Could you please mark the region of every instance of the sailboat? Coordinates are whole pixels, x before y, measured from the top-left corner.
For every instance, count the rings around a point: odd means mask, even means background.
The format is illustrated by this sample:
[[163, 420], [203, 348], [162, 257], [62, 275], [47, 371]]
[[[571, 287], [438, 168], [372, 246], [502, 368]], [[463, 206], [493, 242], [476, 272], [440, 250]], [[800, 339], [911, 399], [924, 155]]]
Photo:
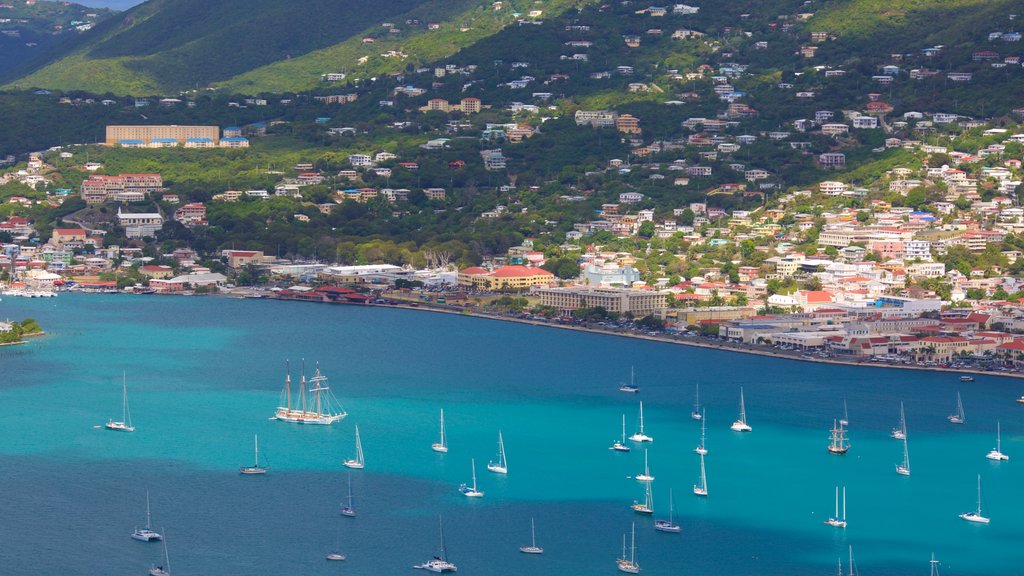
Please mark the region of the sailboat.
[[893, 428], [891, 433], [891, 437], [898, 440], [906, 440], [906, 423], [905, 419], [904, 406], [901, 400], [900, 407], [900, 420], [898, 428]]
[[640, 503], [636, 501], [631, 505], [631, 509], [638, 514], [648, 515], [653, 514], [653, 497], [651, 487], [651, 481], [645, 481], [645, 499], [643, 503]]
[[693, 409], [691, 413], [691, 418], [695, 420], [703, 420], [703, 411], [701, 410], [699, 398], [699, 383], [695, 385], [695, 397]]
[[322, 374], [317, 363], [314, 375], [307, 383], [303, 368], [300, 385], [294, 405], [291, 390], [290, 369], [288, 371], [282, 392], [283, 406], [279, 406], [271, 419], [300, 424], [330, 425], [348, 416], [327, 385], [328, 378]]
[[131, 538], [141, 541], [149, 542], [150, 541], [162, 539], [161, 535], [151, 529], [151, 519], [149, 493], [147, 489], [146, 496], [146, 522], [144, 528], [136, 528], [131, 535]]
[[105, 428], [113, 431], [134, 432], [136, 428], [132, 425], [130, 411], [128, 403], [126, 383], [126, 375], [123, 374], [123, 388], [122, 411], [122, 421], [114, 421], [110, 418], [105, 425]]
[[334, 550], [334, 551], [325, 554], [325, 559], [329, 561], [342, 561], [346, 560], [346, 556], [340, 552], [340, 527], [338, 533]]
[[903, 463], [896, 465], [896, 473], [905, 476], [910, 476], [909, 454], [906, 434], [904, 433], [902, 441], [903, 441]]
[[160, 565], [151, 566], [148, 571], [149, 576], [171, 576], [169, 558], [167, 548], [167, 542], [164, 538], [163, 540], [164, 563]]
[[1001, 437], [1000, 424], [997, 420], [997, 446], [986, 455], [986, 459], [987, 458], [994, 461], [1000, 461], [1009, 460], [1009, 457], [1001, 452]]
[[477, 486], [475, 470], [475, 459], [471, 459], [472, 475], [472, 486], [468, 486], [464, 483], [460, 485], [459, 490], [462, 494], [468, 497], [483, 497], [485, 492], [478, 490]]
[[626, 445], [626, 414], [623, 414], [623, 440], [620, 441], [616, 440], [611, 446], [608, 450], [614, 450], [618, 452], [630, 452], [630, 447]]
[[623, 383], [619, 386], [619, 392], [635, 393], [639, 392], [639, 387], [635, 385], [635, 376], [634, 369], [635, 368], [631, 367], [631, 378], [629, 384]]
[[678, 533], [682, 530], [679, 525], [674, 524], [674, 507], [673, 492], [670, 488], [670, 509], [669, 519], [667, 520], [660, 519], [655, 521], [654, 528], [659, 531], [673, 533]]
[[432, 450], [441, 453], [447, 453], [448, 449], [446, 437], [444, 414], [443, 409], [440, 410], [440, 441], [432, 444]]
[[352, 469], [363, 469], [365, 466], [363, 451], [358, 426], [357, 424], [355, 427], [356, 455], [354, 459], [347, 459], [343, 461], [343, 465]]
[[930, 576], [939, 576], [939, 572], [938, 568], [939, 562], [936, 560], [934, 552], [931, 555], [930, 566], [931, 570], [930, 571]]
[[641, 400], [639, 407], [639, 428], [636, 433], [629, 437], [630, 440], [636, 442], [652, 442], [653, 438], [645, 434], [644, 431], [643, 404]]
[[436, 573], [453, 573], [457, 571], [457, 565], [448, 561], [446, 548], [443, 533], [443, 526], [441, 518], [439, 516], [440, 542], [440, 556], [435, 556], [430, 560], [422, 564], [414, 566], [414, 568]]
[[834, 425], [830, 437], [830, 443], [827, 447], [828, 451], [833, 454], [840, 455], [844, 454], [849, 450], [850, 446], [848, 441], [845, 437], [843, 425], [834, 421]]
[[839, 515], [839, 488], [837, 485], [835, 496], [835, 513], [834, 517], [831, 517], [824, 523], [828, 525], [839, 528], [847, 528], [846, 513], [846, 496], [845, 487], [843, 487], [842, 510], [842, 516]]
[[741, 386], [740, 393], [740, 405], [739, 419], [735, 421], [731, 426], [731, 430], [739, 432], [748, 432], [752, 431], [752, 427], [747, 424], [746, 417], [743, 390]]
[[508, 471], [507, 466], [507, 462], [503, 440], [501, 431], [499, 429], [498, 452], [498, 462], [490, 462], [486, 465], [488, 470], [499, 474], [507, 474]]
[[982, 515], [981, 508], [981, 496], [980, 473], [977, 479], [977, 506], [975, 511], [958, 514], [960, 518], [969, 522], [984, 524], [990, 524], [990, 519]]
[[857, 572], [853, 554], [852, 549], [852, 545], [849, 545], [849, 576], [856, 576]]
[[635, 530], [635, 521], [632, 526], [632, 531], [630, 551], [630, 556], [628, 560], [626, 556], [625, 533], [623, 536], [623, 545], [622, 556], [617, 561], [618, 570], [627, 573], [635, 574], [640, 572], [640, 568], [636, 561]]
[[708, 452], [705, 441], [706, 439], [706, 420], [703, 408], [702, 410], [701, 417], [701, 440], [699, 446], [695, 450], [696, 453], [702, 455], [706, 455]]
[[693, 490], [695, 495], [708, 497], [708, 490], [706, 476], [706, 470], [705, 466], [704, 455], [700, 455], [700, 471], [701, 469], [699, 484], [694, 486]]
[[530, 554], [542, 554], [544, 550], [536, 545], [534, 520], [535, 519], [531, 518], [531, 544], [528, 546], [520, 546], [519, 550], [523, 553]]
[[966, 419], [962, 402], [961, 397], [959, 392], [957, 392], [957, 398], [956, 413], [949, 415], [947, 419], [952, 423], [957, 424], [964, 424], [966, 421]]
[[645, 448], [645, 465], [644, 472], [635, 476], [635, 479], [642, 482], [653, 482], [655, 478], [652, 476], [650, 474], [648, 463], [648, 452]]
[[255, 461], [253, 465], [239, 468], [239, 473], [247, 475], [256, 475], [265, 474], [269, 468], [265, 467], [261, 467], [259, 463], [259, 458], [258, 435], [254, 434], [254, 441]]
[[340, 509], [341, 515], [348, 517], [356, 517], [356, 511], [354, 510], [353, 501], [351, 480], [351, 476], [349, 473], [348, 478], [348, 490], [347, 503], [342, 505]]

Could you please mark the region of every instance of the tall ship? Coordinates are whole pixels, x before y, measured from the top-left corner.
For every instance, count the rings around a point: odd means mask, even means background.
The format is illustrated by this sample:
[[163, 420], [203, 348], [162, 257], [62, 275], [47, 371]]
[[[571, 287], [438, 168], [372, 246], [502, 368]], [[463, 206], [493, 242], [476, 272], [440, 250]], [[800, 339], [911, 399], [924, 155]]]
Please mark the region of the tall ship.
[[845, 432], [841, 422], [835, 422], [830, 436], [830, 442], [826, 449], [833, 454], [840, 455], [844, 454], [849, 450], [850, 446], [848, 439], [845, 436]]
[[307, 381], [303, 370], [300, 385], [294, 398], [291, 389], [290, 369], [288, 370], [282, 394], [282, 406], [278, 407], [272, 419], [288, 422], [303, 424], [330, 425], [345, 418], [347, 414], [329, 388], [327, 377], [322, 374], [317, 363], [314, 376]]

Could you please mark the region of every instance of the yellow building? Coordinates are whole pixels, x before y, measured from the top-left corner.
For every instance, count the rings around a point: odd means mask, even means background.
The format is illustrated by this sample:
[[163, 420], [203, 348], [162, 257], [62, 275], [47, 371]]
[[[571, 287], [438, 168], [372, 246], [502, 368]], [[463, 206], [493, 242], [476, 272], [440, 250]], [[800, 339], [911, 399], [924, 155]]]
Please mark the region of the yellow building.
[[612, 313], [630, 313], [637, 317], [647, 316], [667, 307], [667, 297], [669, 293], [665, 291], [658, 291], [592, 287], [571, 287], [569, 288], [548, 288], [537, 291], [541, 305], [556, 308], [563, 312], [569, 312], [582, 308], [602, 307]]
[[554, 275], [549, 271], [537, 268], [515, 265], [501, 267], [491, 271], [478, 267], [467, 268], [459, 272], [458, 277], [459, 285], [476, 289], [492, 291], [520, 290], [534, 286], [546, 286], [554, 283]]
[[200, 138], [210, 139], [215, 145], [219, 140], [219, 128], [215, 126], [140, 125], [108, 125], [106, 129], [106, 135], [105, 144], [110, 145], [116, 145], [122, 141], [131, 142], [141, 142], [145, 145], [149, 145], [154, 139], [171, 139], [176, 140], [183, 145], [187, 139]]

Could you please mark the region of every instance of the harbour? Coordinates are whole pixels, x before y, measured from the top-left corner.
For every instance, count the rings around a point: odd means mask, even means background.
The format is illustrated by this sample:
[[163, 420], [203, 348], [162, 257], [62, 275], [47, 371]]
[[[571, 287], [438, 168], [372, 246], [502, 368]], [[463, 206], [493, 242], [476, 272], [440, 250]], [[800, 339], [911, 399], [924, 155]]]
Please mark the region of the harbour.
[[[637, 562], [647, 574], [828, 574], [852, 544], [861, 573], [920, 574], [934, 551], [946, 574], [1014, 573], [1019, 567], [1013, 542], [1024, 530], [1024, 512], [1015, 500], [1023, 475], [1013, 463], [986, 460], [1001, 421], [1001, 450], [1012, 458], [1021, 452], [1020, 382], [986, 374], [962, 383], [955, 374], [862, 368], [800, 362], [460, 317], [373, 307], [321, 307], [223, 299], [155, 299], [69, 294], [57, 299], [4, 300], [7, 315], [36, 318], [50, 334], [4, 359], [0, 460], [9, 493], [1, 535], [14, 565], [44, 572], [139, 574], [163, 556], [160, 546], [131, 541], [150, 491], [154, 530], [168, 534], [176, 573], [337, 573], [323, 555], [340, 543], [346, 573], [406, 573], [438, 552], [438, 516], [443, 516], [449, 559], [468, 574], [614, 574], [623, 534], [636, 522]], [[326, 427], [273, 421], [288, 360], [295, 369], [302, 358], [319, 364], [349, 416]], [[656, 440], [626, 454], [608, 450], [626, 413], [626, 435], [636, 432], [639, 401], [644, 401], [644, 431]], [[888, 436], [900, 420], [899, 401], [904, 401], [915, 475], [893, 475], [903, 447]], [[837, 459], [826, 452], [833, 421], [843, 416], [843, 397], [849, 405], [849, 454]], [[644, 447], [650, 454], [654, 515], [641, 518], [628, 505], [644, 498], [644, 485], [629, 477], [644, 469]], [[115, 434], [92, 428], [120, 414], [124, 372], [135, 433]], [[840, 532], [822, 524], [833, 512], [835, 486], [847, 487], [849, 527]], [[975, 507], [977, 474], [982, 474], [985, 526], [970, 525], [956, 516]], [[700, 475], [701, 423], [706, 424], [708, 498], [690, 494]], [[498, 432], [512, 465], [507, 475], [489, 473], [482, 465], [494, 456]], [[670, 488], [681, 536], [655, 532], [653, 520], [667, 516]], [[252, 463], [254, 434], [259, 434], [259, 463], [270, 468], [265, 476], [241, 479], [238, 467]], [[358, 424], [367, 467], [350, 472], [340, 463], [352, 455]], [[73, 550], [61, 551], [46, 535], [56, 524], [75, 535]], [[731, 432], [742, 385], [750, 433]], [[457, 486], [468, 481], [473, 457], [482, 498], [464, 498]], [[518, 552], [529, 536], [532, 517], [543, 556], [534, 558]], [[947, 421], [959, 390], [969, 420], [960, 427]], [[434, 452], [440, 408], [445, 410], [447, 453]], [[350, 477], [359, 517], [340, 517]], [[632, 367], [639, 393], [618, 391]], [[697, 383], [705, 419], [690, 418]]]

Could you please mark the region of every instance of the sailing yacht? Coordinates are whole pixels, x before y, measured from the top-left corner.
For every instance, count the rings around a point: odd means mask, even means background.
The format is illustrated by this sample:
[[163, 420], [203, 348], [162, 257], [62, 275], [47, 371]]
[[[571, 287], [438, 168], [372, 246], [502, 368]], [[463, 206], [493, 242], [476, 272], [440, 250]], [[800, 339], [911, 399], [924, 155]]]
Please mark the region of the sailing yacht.
[[630, 556], [628, 560], [626, 557], [625, 534], [623, 536], [623, 547], [622, 556], [617, 561], [618, 570], [627, 573], [636, 574], [640, 572], [640, 567], [636, 561], [635, 530], [635, 521], [632, 526], [632, 531], [630, 551]]
[[151, 576], [171, 576], [169, 558], [167, 548], [167, 542], [165, 538], [163, 540], [164, 563], [161, 565], [154, 565], [149, 568], [148, 573]]
[[346, 556], [339, 551], [341, 547], [340, 544], [340, 529], [339, 529], [335, 547], [334, 549], [335, 551], [325, 554], [325, 559], [329, 561], [342, 561], [346, 560]]
[[905, 476], [910, 476], [909, 454], [908, 450], [907, 439], [904, 429], [903, 440], [903, 463], [896, 465], [896, 473]]
[[340, 511], [341, 515], [348, 517], [356, 517], [356, 512], [353, 505], [353, 501], [351, 479], [351, 473], [348, 476], [348, 490], [347, 503], [341, 506]]
[[261, 467], [259, 463], [259, 458], [258, 435], [254, 434], [254, 442], [255, 460], [253, 465], [239, 468], [239, 473], [247, 475], [258, 475], [265, 474], [269, 468], [265, 467]]
[[282, 392], [283, 406], [279, 406], [271, 419], [300, 424], [330, 425], [348, 416], [327, 385], [328, 378], [322, 374], [317, 363], [314, 376], [307, 382], [303, 368], [299, 390], [294, 405], [291, 390], [290, 369], [288, 371]]
[[147, 489], [146, 496], [146, 522], [144, 528], [136, 528], [131, 535], [131, 538], [141, 541], [147, 542], [162, 539], [161, 535], [151, 529], [151, 519], [149, 493]]
[[645, 434], [644, 430], [643, 405], [642, 400], [639, 405], [639, 428], [636, 433], [629, 437], [630, 440], [634, 442], [652, 442], [653, 438]]
[[447, 453], [448, 449], [446, 437], [444, 414], [443, 409], [440, 410], [440, 441], [432, 444], [432, 450], [441, 453]]
[[899, 426], [893, 429], [891, 433], [891, 437], [898, 440], [906, 440], [906, 425], [904, 409], [904, 405], [901, 400], [900, 407], [900, 419]]
[[468, 497], [483, 497], [485, 492], [478, 490], [477, 486], [475, 470], [475, 459], [471, 459], [472, 475], [472, 486], [468, 486], [464, 483], [460, 485], [459, 490], [462, 494]]
[[702, 455], [706, 455], [708, 452], [705, 441], [706, 439], [706, 420], [703, 408], [702, 410], [701, 417], [701, 440], [699, 446], [695, 450], [696, 453]]
[[114, 421], [110, 418], [105, 425], [105, 428], [113, 431], [134, 432], [136, 428], [132, 425], [130, 411], [128, 403], [126, 383], [126, 375], [123, 374], [122, 417], [121, 421]]
[[843, 487], [842, 510], [842, 516], [839, 515], [839, 488], [837, 485], [835, 496], [835, 515], [827, 520], [826, 519], [825, 524], [838, 528], [847, 528], [846, 513], [846, 496], [845, 487]]
[[708, 490], [706, 476], [706, 470], [705, 466], [704, 455], [700, 455], [700, 460], [700, 477], [699, 484], [694, 486], [693, 490], [695, 495], [707, 497], [708, 495]]
[[966, 421], [964, 410], [960, 394], [961, 393], [957, 392], [957, 400], [956, 413], [949, 415], [947, 419], [952, 423], [957, 424], [964, 424]]
[[499, 429], [498, 452], [498, 462], [490, 462], [486, 465], [488, 470], [499, 474], [508, 474], [506, 455], [501, 431]]
[[670, 512], [668, 520], [658, 519], [660, 520], [655, 520], [654, 528], [659, 531], [671, 533], [678, 533], [682, 530], [679, 525], [674, 524], [674, 509], [673, 492], [670, 488]]
[[439, 516], [440, 542], [440, 556], [435, 556], [430, 560], [422, 564], [414, 566], [415, 569], [422, 569], [430, 572], [439, 573], [453, 573], [457, 571], [457, 565], [448, 561], [446, 548], [443, 533], [443, 526], [441, 518]]
[[631, 378], [629, 384], [623, 383], [618, 388], [620, 392], [633, 393], [639, 392], [639, 387], [635, 383], [635, 374], [634, 369], [635, 368], [631, 367]]
[[838, 422], [844, 426], [849, 426], [848, 413], [847, 401], [844, 397], [844, 414], [843, 418]]
[[939, 572], [938, 568], [939, 562], [936, 560], [934, 552], [931, 555], [930, 566], [931, 570], [930, 571], [930, 576], [939, 576]]
[[651, 489], [651, 481], [645, 481], [645, 499], [643, 503], [640, 503], [636, 501], [631, 505], [631, 509], [638, 514], [648, 515], [653, 514], [653, 497]]
[[691, 418], [695, 420], [703, 420], [703, 412], [700, 405], [699, 396], [699, 383], [695, 385], [695, 397], [693, 409], [691, 413]]
[[1000, 424], [997, 420], [997, 446], [986, 455], [986, 459], [987, 458], [994, 461], [1002, 461], [1009, 460], [1009, 457], [1001, 452], [1001, 437]]
[[363, 451], [358, 425], [355, 426], [356, 454], [355, 459], [347, 459], [343, 461], [343, 465], [352, 469], [363, 469], [365, 466]]
[[648, 463], [648, 452], [645, 448], [645, 465], [644, 472], [635, 476], [635, 479], [642, 482], [653, 482], [655, 478], [652, 476], [650, 474]]
[[536, 545], [534, 520], [535, 519], [531, 518], [531, 544], [528, 546], [520, 546], [519, 548], [520, 552], [528, 554], [542, 554], [544, 550]]
[[853, 554], [852, 549], [852, 545], [849, 545], [849, 576], [857, 576], [857, 572]]
[[990, 519], [982, 515], [981, 508], [981, 496], [980, 473], [977, 479], [977, 506], [975, 511], [958, 514], [960, 518], [966, 521], [974, 523], [986, 524], [990, 524]]
[[625, 433], [625, 416], [623, 413], [622, 418], [622, 434], [621, 441], [617, 439], [609, 449], [610, 450], [618, 451], [623, 452], [628, 452], [632, 449], [627, 445], [625, 443], [626, 438]]
[[748, 425], [746, 419], [743, 389], [741, 386], [740, 393], [740, 405], [739, 419], [737, 420], [731, 425], [731, 430], [739, 432], [748, 432], [752, 431], [752, 427]]
[[830, 437], [830, 443], [827, 447], [827, 449], [830, 453], [838, 455], [843, 455], [849, 450], [850, 446], [848, 441], [845, 437], [843, 425], [834, 421], [834, 425]]

